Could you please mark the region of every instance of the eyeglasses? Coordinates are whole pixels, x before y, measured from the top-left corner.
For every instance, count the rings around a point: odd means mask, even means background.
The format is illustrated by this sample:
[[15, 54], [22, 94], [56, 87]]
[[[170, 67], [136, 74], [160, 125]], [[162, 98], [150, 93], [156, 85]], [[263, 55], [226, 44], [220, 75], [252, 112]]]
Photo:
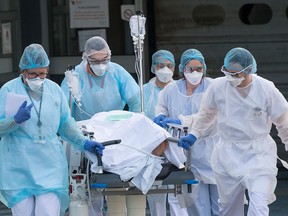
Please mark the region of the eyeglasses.
[[229, 72], [227, 68], [225, 68], [224, 64], [221, 68], [221, 72], [222, 72], [226, 75], [236, 76], [237, 75], [241, 73], [245, 72], [245, 70], [246, 70], [251, 67], [252, 67], [252, 64], [243, 69], [239, 71], [235, 72]]
[[104, 64], [108, 64], [110, 62], [110, 58], [100, 60], [96, 59], [88, 58], [88, 60], [89, 64], [94, 65]]
[[161, 63], [157, 63], [156, 66], [162, 69], [162, 68], [167, 67], [170, 69], [173, 69], [174, 68], [174, 64], [167, 63], [169, 64]]
[[187, 66], [184, 68], [184, 72], [188, 73], [192, 73], [193, 71], [202, 72], [203, 72], [204, 67], [202, 66], [196, 66], [198, 67], [194, 66], [196, 67], [192, 66]]
[[39, 73], [35, 72], [31, 72], [27, 70], [26, 71], [26, 72], [29, 78], [34, 79], [32, 78], [40, 77], [38, 78], [43, 79], [47, 77], [48, 72], [41, 72]]

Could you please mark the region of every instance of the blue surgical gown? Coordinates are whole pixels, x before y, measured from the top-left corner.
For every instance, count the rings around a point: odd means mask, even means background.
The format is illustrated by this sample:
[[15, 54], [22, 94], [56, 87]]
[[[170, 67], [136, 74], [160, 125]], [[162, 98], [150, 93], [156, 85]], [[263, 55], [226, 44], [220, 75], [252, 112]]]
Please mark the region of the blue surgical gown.
[[158, 98], [158, 96], [159, 92], [164, 88], [160, 88], [156, 85], [155, 80], [156, 82], [156, 77], [154, 77], [147, 83], [143, 86], [144, 94], [144, 112], [146, 116], [153, 120], [153, 119], [155, 116], [155, 108], [157, 104]]
[[[10, 208], [19, 202], [33, 195], [38, 195], [49, 192], [53, 192], [57, 194], [61, 204], [61, 211], [63, 214], [69, 205], [68, 178], [68, 168], [65, 152], [62, 144], [59, 138], [58, 134], [65, 140], [70, 143], [76, 148], [80, 150], [84, 150], [84, 144], [86, 139], [78, 128], [74, 119], [71, 117], [67, 100], [60, 87], [55, 83], [48, 79], [44, 82], [40, 118], [42, 125], [40, 128], [37, 124], [38, 118], [36, 110], [39, 112], [41, 98], [33, 99], [33, 93], [29, 89], [22, 81], [22, 75], [3, 85], [0, 91], [0, 135], [1, 139], [0, 144], [0, 200]], [[16, 124], [12, 116], [8, 116], [7, 111], [12, 104], [6, 104], [7, 98], [12, 94], [23, 95], [27, 96], [27, 105], [32, 104], [27, 92], [29, 92], [36, 108], [32, 107], [31, 112], [31, 118], [21, 124]], [[37, 143], [39, 135], [45, 138], [43, 143]]]
[[[77, 121], [89, 119], [90, 117], [99, 112], [105, 111], [118, 110], [123, 110], [126, 104], [128, 105], [129, 111], [136, 112], [140, 112], [140, 98], [139, 87], [132, 76], [120, 65], [109, 61], [107, 69], [104, 75], [100, 77], [95, 77], [87, 72], [87, 61], [83, 60], [80, 64], [75, 67], [75, 71], [78, 75], [80, 84], [80, 91], [82, 95], [81, 100], [82, 105], [80, 110], [76, 105], [76, 103], [73, 103], [72, 108], [72, 115]], [[68, 99], [69, 97], [69, 90], [66, 79], [65, 77], [61, 84], [61, 87], [65, 94]]]

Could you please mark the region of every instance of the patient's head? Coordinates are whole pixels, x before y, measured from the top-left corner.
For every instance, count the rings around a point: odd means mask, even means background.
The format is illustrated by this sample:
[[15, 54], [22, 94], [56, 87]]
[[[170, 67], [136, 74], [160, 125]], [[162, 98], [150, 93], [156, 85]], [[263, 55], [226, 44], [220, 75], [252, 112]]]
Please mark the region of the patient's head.
[[165, 153], [164, 152], [168, 147], [168, 142], [169, 141], [165, 140], [157, 146], [152, 152], [152, 154], [156, 155], [157, 156], [161, 156]]

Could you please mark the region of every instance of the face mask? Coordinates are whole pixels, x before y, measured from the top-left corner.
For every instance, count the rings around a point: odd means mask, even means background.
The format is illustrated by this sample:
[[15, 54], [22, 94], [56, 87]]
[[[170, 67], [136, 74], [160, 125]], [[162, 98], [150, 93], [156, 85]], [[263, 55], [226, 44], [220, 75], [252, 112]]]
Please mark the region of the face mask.
[[160, 81], [161, 82], [166, 83], [172, 80], [173, 73], [174, 72], [167, 67], [163, 67], [165, 68], [162, 68], [157, 71], [156, 70], [156, 75]]
[[98, 76], [103, 76], [105, 74], [107, 67], [107, 65], [105, 64], [97, 64], [95, 65], [90, 65], [91, 68], [94, 74], [96, 74]]
[[184, 72], [184, 75], [186, 79], [187, 79], [190, 84], [195, 85], [199, 84], [203, 76], [203, 73], [195, 71], [191, 72], [193, 73], [188, 73]]
[[41, 79], [38, 77], [37, 77], [33, 79], [29, 79], [27, 78], [25, 79], [30, 89], [34, 91], [38, 91], [41, 87], [43, 83], [44, 83], [46, 79]]
[[234, 77], [230, 75], [226, 75], [226, 78], [232, 87], [236, 87], [240, 85], [245, 78], [243, 77], [239, 77], [241, 78]]

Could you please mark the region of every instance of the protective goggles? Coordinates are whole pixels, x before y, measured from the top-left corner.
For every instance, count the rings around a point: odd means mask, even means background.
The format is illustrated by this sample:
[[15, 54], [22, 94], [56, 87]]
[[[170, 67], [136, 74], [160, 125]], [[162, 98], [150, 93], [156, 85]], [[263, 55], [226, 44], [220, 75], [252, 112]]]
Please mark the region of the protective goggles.
[[185, 66], [183, 71], [187, 73], [192, 73], [193, 71], [202, 72], [203, 72], [204, 67], [202, 66], [196, 66], [198, 67], [194, 66]]
[[108, 64], [110, 62], [110, 58], [99, 60], [90, 58], [87, 59], [88, 61], [91, 65]]
[[39, 73], [26, 70], [25, 70], [27, 74], [27, 76], [31, 79], [35, 79], [33, 78], [40, 77], [38, 78], [43, 79], [47, 77], [48, 72], [41, 72]]
[[170, 69], [174, 68], [174, 64], [168, 63], [169, 64], [161, 63], [157, 63], [156, 66], [158, 66], [160, 68], [168, 67]]
[[221, 67], [221, 73], [222, 71], [225, 75], [229, 75], [234, 76], [243, 72], [245, 72], [245, 70], [246, 70], [251, 67], [252, 67], [252, 64], [248, 66], [240, 71], [236, 72], [230, 72], [226, 69], [224, 65]]

